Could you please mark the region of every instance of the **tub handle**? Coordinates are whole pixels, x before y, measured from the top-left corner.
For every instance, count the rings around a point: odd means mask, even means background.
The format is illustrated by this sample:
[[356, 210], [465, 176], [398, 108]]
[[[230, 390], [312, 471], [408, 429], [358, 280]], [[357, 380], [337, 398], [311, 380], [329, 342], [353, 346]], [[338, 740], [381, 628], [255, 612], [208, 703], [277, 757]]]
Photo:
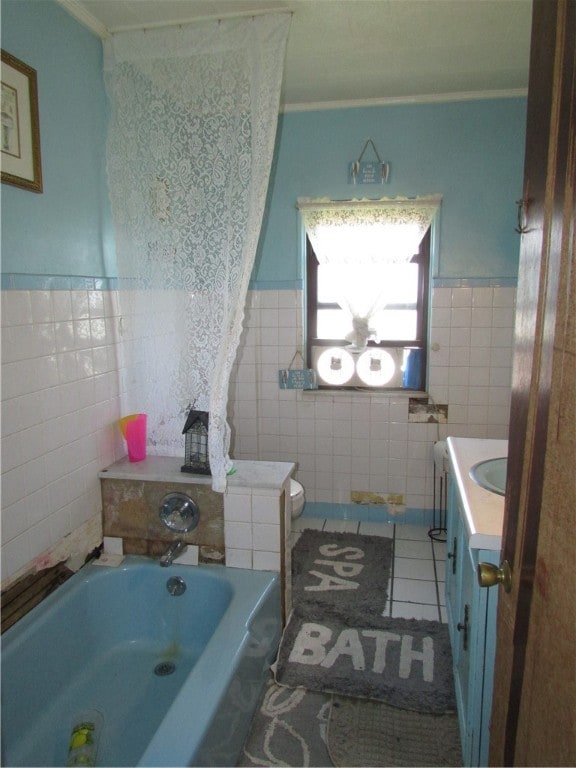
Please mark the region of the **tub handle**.
[[200, 511], [198, 506], [191, 497], [186, 494], [178, 492], [174, 492], [166, 495], [163, 499], [159, 512], [160, 518], [166, 527], [173, 531], [180, 533], [187, 533], [196, 528], [199, 522]]

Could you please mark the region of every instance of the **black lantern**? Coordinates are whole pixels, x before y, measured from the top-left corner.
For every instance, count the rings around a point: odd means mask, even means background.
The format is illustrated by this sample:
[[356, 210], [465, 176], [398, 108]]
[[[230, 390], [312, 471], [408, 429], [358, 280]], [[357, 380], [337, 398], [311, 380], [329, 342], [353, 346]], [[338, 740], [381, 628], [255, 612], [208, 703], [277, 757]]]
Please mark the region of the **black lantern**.
[[185, 462], [181, 469], [182, 472], [211, 475], [209, 460], [208, 445], [209, 412], [190, 410], [183, 431], [185, 438]]

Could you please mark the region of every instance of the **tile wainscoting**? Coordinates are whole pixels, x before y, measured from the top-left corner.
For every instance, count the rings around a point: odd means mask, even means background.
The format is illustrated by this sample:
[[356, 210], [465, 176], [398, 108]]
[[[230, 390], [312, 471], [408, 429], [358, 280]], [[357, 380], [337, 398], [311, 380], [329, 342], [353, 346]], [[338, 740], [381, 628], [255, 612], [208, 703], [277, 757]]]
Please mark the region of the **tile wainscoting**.
[[43, 288], [2, 290], [2, 588], [31, 568], [41, 568], [72, 555], [89, 551], [102, 540], [101, 502], [98, 472], [126, 453], [116, 423], [120, 413], [120, 397], [116, 347], [118, 319], [117, 294], [98, 285], [98, 280], [86, 280], [87, 286], [52, 287], [49, 277]]
[[[305, 488], [307, 503], [312, 506], [334, 504], [340, 505], [345, 518], [354, 492], [377, 493], [389, 502], [385, 510], [399, 522], [425, 523], [433, 504], [433, 443], [450, 435], [499, 438], [507, 438], [508, 429], [515, 295], [515, 287], [508, 285], [487, 285], [485, 281], [437, 281], [432, 292], [428, 394], [433, 402], [449, 406], [446, 424], [414, 422], [409, 415], [409, 398], [406, 393], [314, 392], [278, 389], [278, 369], [288, 367], [303, 342], [303, 293], [298, 290], [254, 290], [249, 293], [243, 337], [230, 389], [230, 421], [233, 433], [232, 455], [237, 458], [294, 461], [298, 465], [296, 476]], [[298, 358], [294, 367], [302, 367], [302, 360]]]
[[[418, 521], [401, 515], [424, 512], [432, 507], [432, 445], [447, 435], [507, 438], [515, 287], [458, 282], [452, 285], [435, 285], [432, 296], [429, 392], [435, 403], [449, 405], [446, 425], [411, 422], [405, 394], [319, 393], [278, 389], [278, 369], [288, 367], [296, 350], [302, 348], [302, 291], [294, 289], [249, 291], [244, 333], [230, 388], [230, 423], [233, 435], [232, 456], [237, 459], [295, 462], [309, 503], [350, 504], [352, 491], [371, 492], [405, 502], [395, 506], [399, 521]], [[2, 305], [2, 585], [3, 589], [28, 570], [87, 551], [102, 540], [99, 472], [126, 454], [116, 422], [119, 417], [122, 373], [118, 368], [119, 308], [113, 279], [3, 276]], [[238, 564], [245, 554], [237, 545]]]

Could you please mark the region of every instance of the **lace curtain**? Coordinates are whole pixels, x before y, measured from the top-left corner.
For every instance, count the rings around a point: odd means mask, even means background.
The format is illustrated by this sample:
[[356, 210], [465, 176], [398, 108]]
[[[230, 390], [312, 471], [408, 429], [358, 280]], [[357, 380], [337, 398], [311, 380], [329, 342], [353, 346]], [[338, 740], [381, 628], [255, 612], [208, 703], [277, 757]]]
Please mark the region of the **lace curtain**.
[[419, 249], [420, 243], [439, 207], [441, 200], [439, 196], [424, 198], [356, 201], [342, 202], [298, 200], [298, 206], [302, 215], [306, 231], [319, 263], [329, 267], [330, 279], [340, 305], [351, 317], [353, 332], [347, 337], [353, 350], [364, 350], [369, 339], [379, 340], [376, 329], [371, 326], [371, 318], [394, 299], [394, 265], [406, 264]]
[[147, 412], [149, 454], [184, 456], [183, 429], [189, 404], [210, 414], [209, 453], [214, 489], [223, 492], [232, 463], [229, 458], [230, 432], [227, 422], [228, 383], [242, 328], [246, 294], [258, 242], [275, 139], [285, 49], [290, 21], [288, 13], [118, 34], [105, 42], [104, 70], [111, 111], [107, 150], [108, 176], [116, 240], [121, 318], [120, 365], [123, 413]]

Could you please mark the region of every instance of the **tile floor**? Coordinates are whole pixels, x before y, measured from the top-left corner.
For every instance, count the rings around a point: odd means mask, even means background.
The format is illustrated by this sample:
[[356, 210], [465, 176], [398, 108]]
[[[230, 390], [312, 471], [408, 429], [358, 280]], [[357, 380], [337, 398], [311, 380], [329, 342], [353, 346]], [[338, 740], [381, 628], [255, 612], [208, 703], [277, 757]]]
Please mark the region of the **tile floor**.
[[[390, 596], [383, 614], [386, 616], [446, 621], [444, 590], [446, 547], [445, 543], [432, 540], [428, 535], [428, 528], [420, 526], [300, 517], [292, 522], [292, 547], [304, 529], [308, 528], [382, 536], [386, 536], [394, 541], [394, 554], [389, 592]], [[282, 757], [286, 766], [292, 765], [287, 754]], [[264, 762], [259, 765], [273, 765]]]
[[293, 545], [302, 531], [307, 528], [331, 531], [350, 532], [392, 538], [394, 543], [394, 553], [388, 602], [383, 616], [425, 619], [446, 622], [444, 587], [445, 573], [446, 543], [431, 540], [428, 534], [428, 527], [398, 524], [364, 522], [349, 520], [329, 520], [301, 517], [293, 521], [292, 529]]

